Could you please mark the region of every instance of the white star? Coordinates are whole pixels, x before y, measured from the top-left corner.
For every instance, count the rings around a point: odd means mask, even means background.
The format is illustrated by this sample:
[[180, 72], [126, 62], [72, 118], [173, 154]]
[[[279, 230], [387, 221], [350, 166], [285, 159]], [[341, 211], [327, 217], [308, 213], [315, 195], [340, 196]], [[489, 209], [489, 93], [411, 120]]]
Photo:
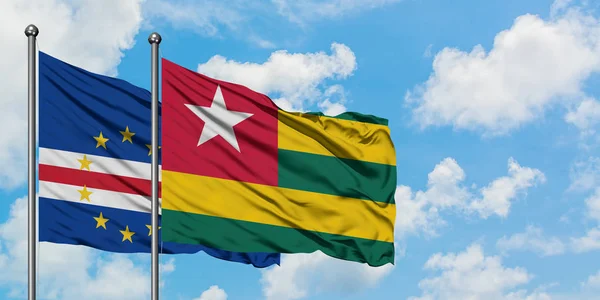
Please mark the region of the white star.
[[190, 105], [191, 104], [185, 104], [188, 109], [189, 109], [201, 119], [203, 120], [205, 124], [198, 142], [197, 147], [204, 143], [217, 136], [220, 136], [239, 152], [241, 152], [235, 134], [233, 127], [254, 114], [227, 110], [224, 98], [220, 88], [220, 86], [218, 86], [211, 105], [210, 107]]

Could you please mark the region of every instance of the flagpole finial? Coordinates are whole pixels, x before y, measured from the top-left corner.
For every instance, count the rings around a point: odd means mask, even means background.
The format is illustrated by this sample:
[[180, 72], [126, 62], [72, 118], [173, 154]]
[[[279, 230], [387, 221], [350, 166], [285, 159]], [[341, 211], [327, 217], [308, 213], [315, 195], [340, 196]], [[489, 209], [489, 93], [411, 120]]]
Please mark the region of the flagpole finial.
[[37, 37], [38, 33], [39, 35], [39, 31], [38, 29], [35, 25], [31, 24], [27, 26], [24, 32], [27, 37], [32, 36]]
[[160, 44], [160, 43], [162, 39], [160, 35], [161, 34], [159, 34], [155, 32], [151, 34], [150, 35], [148, 39], [148, 40], [150, 44]]

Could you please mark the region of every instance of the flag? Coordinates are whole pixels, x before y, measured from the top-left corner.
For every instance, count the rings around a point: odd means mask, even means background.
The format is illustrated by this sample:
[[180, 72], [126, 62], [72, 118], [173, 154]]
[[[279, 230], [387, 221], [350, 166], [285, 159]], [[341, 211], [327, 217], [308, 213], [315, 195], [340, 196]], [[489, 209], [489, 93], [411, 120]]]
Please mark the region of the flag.
[[163, 127], [163, 239], [167, 241], [206, 245], [231, 251], [252, 252], [309, 253], [319, 250], [332, 257], [380, 266], [394, 261], [394, 225], [396, 212], [394, 196], [396, 185], [395, 152], [386, 119], [355, 113], [346, 113], [333, 117], [317, 113], [292, 113], [279, 109], [270, 98], [243, 86], [210, 78], [163, 59], [162, 65]]
[[[106, 251], [125, 253], [151, 253], [151, 177], [151, 92], [119, 79], [94, 74], [61, 61], [40, 51], [39, 59], [39, 241], [64, 244], [83, 245]], [[168, 242], [161, 242], [161, 228], [159, 219], [159, 253], [171, 254], [204, 252], [216, 258], [264, 267], [279, 263], [280, 255], [275, 253], [241, 253], [225, 251], [198, 245]]]

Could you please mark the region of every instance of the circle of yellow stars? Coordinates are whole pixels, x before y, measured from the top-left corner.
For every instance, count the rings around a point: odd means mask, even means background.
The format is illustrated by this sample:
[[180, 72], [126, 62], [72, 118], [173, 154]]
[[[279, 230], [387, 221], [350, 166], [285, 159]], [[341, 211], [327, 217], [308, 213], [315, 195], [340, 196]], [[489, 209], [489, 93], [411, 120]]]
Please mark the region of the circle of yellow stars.
[[[102, 228], [103, 230], [107, 230], [107, 224], [110, 219], [104, 217], [103, 213], [101, 211], [98, 217], [92, 217], [96, 222], [96, 229]], [[133, 244], [133, 236], [137, 233], [130, 230], [128, 225], [126, 225], [124, 230], [119, 230], [122, 236], [122, 242], [128, 241]], [[122, 136], [122, 143], [128, 142], [133, 145], [133, 137], [136, 133], [131, 131], [127, 125], [124, 131], [119, 131]], [[102, 147], [107, 150], [107, 142], [110, 140], [104, 136], [101, 130], [98, 135], [93, 137], [96, 142], [96, 148]], [[78, 191], [80, 195], [80, 201], [84, 201], [91, 202], [90, 196], [94, 193], [89, 190], [85, 184], [82, 189]], [[87, 155], [83, 155], [83, 159], [77, 159], [80, 164], [79, 171], [84, 169], [91, 172], [91, 168], [90, 167], [93, 162], [88, 159]], [[148, 231], [148, 236], [151, 236], [152, 232], [152, 228], [150, 224], [146, 224]], [[148, 156], [152, 155], [152, 148], [150, 144], [144, 144], [149, 149]], [[157, 149], [161, 149], [160, 145]], [[158, 227], [159, 231], [162, 227]]]

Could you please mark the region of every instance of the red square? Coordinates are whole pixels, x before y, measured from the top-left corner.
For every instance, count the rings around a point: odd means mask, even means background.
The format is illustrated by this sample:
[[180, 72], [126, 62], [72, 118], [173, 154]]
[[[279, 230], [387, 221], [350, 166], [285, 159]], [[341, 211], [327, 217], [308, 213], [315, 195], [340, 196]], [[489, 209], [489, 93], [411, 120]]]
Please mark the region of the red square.
[[[162, 58], [162, 169], [171, 171], [276, 186], [278, 182], [277, 169], [278, 165], [277, 160], [277, 107], [267, 96], [253, 91], [243, 86], [213, 79], [175, 64]], [[198, 143], [206, 123], [184, 104], [206, 107], [211, 107], [218, 85], [222, 93], [227, 110], [253, 114], [232, 127], [240, 150], [236, 149], [219, 134], [199, 145]]]

